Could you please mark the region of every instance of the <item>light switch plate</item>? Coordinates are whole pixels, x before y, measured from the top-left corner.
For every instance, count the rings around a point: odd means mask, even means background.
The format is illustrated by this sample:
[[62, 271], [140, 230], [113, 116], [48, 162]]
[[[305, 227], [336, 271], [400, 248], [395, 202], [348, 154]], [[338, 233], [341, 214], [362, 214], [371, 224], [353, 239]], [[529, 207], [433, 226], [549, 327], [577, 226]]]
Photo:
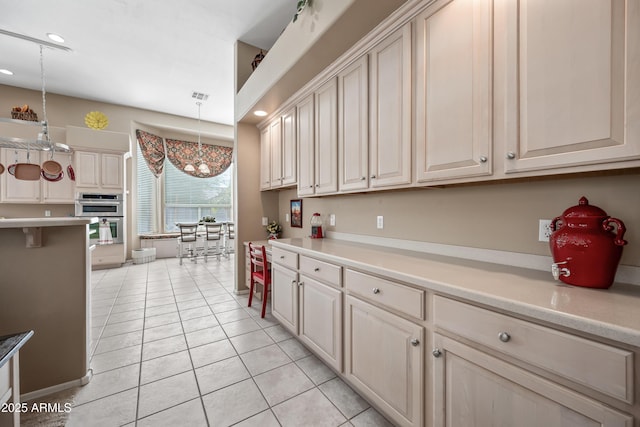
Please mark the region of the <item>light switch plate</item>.
[[383, 229], [384, 227], [384, 223], [383, 216], [377, 216], [377, 228], [379, 229]]
[[285, 216], [285, 222], [289, 222], [290, 221], [289, 214], [290, 213], [286, 213]]
[[336, 225], [336, 221], [335, 214], [330, 214], [329, 219], [330, 226], [334, 226]]
[[263, 226], [267, 226], [268, 224], [268, 217], [262, 217], [262, 224]]

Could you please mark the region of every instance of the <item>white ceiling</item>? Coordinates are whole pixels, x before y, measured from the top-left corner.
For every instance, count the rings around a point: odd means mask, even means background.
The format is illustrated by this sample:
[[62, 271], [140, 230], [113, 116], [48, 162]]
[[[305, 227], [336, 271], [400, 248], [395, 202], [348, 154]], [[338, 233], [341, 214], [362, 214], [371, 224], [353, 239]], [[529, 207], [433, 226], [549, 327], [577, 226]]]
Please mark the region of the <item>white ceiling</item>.
[[[31, 0], [0, 0], [0, 29], [48, 41], [46, 33], [56, 33], [65, 38], [64, 46], [71, 48], [71, 52], [50, 48], [44, 48], [45, 83], [48, 92], [140, 108], [193, 118], [198, 116], [195, 101], [191, 96], [193, 91], [209, 94], [209, 99], [201, 105], [201, 119], [226, 124], [234, 124], [234, 45], [237, 40], [268, 50], [294, 15], [296, 0]], [[39, 45], [0, 33], [0, 67], [14, 71], [14, 76], [0, 75], [0, 84], [39, 90], [41, 85]]]

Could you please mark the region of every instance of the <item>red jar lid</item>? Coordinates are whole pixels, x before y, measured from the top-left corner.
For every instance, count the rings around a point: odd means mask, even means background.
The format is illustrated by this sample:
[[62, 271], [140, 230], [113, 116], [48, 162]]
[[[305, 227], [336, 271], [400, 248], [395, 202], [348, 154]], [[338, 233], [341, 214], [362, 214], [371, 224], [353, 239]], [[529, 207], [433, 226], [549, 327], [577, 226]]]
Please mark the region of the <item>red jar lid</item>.
[[608, 216], [606, 212], [600, 208], [596, 206], [590, 205], [587, 198], [583, 196], [579, 199], [579, 204], [575, 206], [569, 208], [564, 211], [563, 216], [565, 218], [595, 217], [604, 217]]

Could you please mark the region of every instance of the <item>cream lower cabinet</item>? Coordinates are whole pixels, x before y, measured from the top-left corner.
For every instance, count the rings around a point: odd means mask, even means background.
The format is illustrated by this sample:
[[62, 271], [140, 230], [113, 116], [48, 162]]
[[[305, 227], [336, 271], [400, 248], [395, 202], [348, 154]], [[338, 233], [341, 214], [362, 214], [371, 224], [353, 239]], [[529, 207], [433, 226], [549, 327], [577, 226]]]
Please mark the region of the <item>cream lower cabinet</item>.
[[[456, 426], [568, 426], [579, 427], [602, 426], [633, 427], [633, 417], [598, 400], [593, 396], [603, 395], [617, 399], [622, 406], [633, 402], [633, 353], [466, 304], [436, 296], [434, 300], [434, 325], [439, 332], [434, 334], [432, 355], [433, 369], [433, 427]], [[535, 372], [508, 362], [508, 356], [515, 357], [518, 363], [536, 367]]]
[[298, 261], [298, 254], [278, 248], [272, 248], [272, 281], [271, 285], [272, 311], [272, 315], [284, 326], [297, 336], [298, 333], [298, 275], [297, 271]]
[[[422, 426], [424, 417], [424, 364], [425, 328], [416, 322], [424, 318], [425, 293], [421, 290], [405, 286], [401, 284], [347, 269], [345, 275], [345, 286], [347, 293], [345, 300], [345, 375], [348, 381], [361, 393], [373, 402], [395, 423], [402, 426]], [[416, 318], [415, 323], [395, 313], [399, 312], [411, 318]]]

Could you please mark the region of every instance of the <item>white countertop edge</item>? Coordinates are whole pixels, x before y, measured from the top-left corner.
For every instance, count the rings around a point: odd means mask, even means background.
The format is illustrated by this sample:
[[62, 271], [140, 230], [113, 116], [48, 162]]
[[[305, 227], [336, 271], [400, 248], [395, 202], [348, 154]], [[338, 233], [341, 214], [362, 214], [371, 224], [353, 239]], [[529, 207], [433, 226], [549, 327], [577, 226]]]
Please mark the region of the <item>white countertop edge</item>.
[[[398, 239], [328, 231], [326, 234], [328, 238], [400, 249], [466, 259], [512, 266], [549, 272], [550, 275], [553, 257], [530, 254], [470, 247]], [[616, 273], [615, 282], [626, 283], [640, 286], [640, 268], [635, 266], [619, 265]]]
[[46, 217], [44, 218], [18, 218], [0, 219], [0, 228], [44, 227], [65, 226], [70, 226], [90, 224], [98, 222], [98, 217]]
[[[432, 280], [427, 277], [419, 277], [388, 268], [303, 247], [294, 243], [289, 239], [280, 239], [271, 242], [272, 246], [295, 251], [300, 254], [318, 258], [372, 274], [381, 276], [427, 289], [436, 294], [457, 298], [547, 323], [553, 324], [607, 339], [640, 347], [640, 329], [634, 329], [612, 323], [605, 322], [591, 317], [579, 316], [565, 311], [551, 309], [538, 305], [503, 297], [499, 295], [436, 280]], [[585, 288], [573, 287], [560, 284], [553, 288], [548, 289], [570, 292], [612, 292], [608, 290], [593, 290]], [[382, 252], [386, 248], [375, 245], [371, 249], [378, 249]], [[474, 267], [475, 273], [478, 268]]]

